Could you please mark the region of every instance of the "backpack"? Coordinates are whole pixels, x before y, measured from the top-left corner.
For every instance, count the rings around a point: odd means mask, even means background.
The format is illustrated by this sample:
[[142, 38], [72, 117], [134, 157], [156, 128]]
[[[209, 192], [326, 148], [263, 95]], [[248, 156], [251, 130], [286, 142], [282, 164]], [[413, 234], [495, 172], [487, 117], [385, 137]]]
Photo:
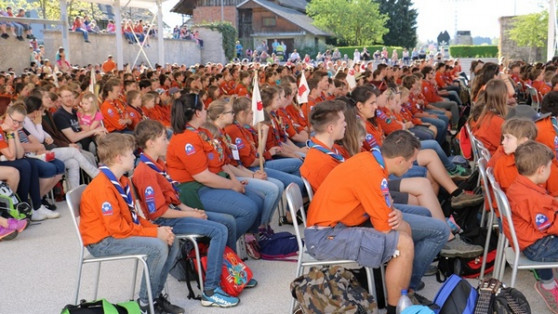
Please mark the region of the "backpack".
[[100, 300], [89, 302], [82, 300], [79, 305], [73, 305], [69, 304], [65, 306], [61, 313], [62, 314], [135, 314], [142, 313], [138, 303], [134, 301], [123, 302], [118, 304], [113, 304], [105, 299], [100, 299]]
[[525, 296], [518, 290], [514, 288], [506, 287], [498, 280], [493, 278], [485, 279], [479, 284], [478, 290], [479, 294], [474, 314], [491, 314], [495, 313], [500, 314], [530, 314], [531, 310], [528, 302]]
[[[242, 291], [246, 285], [253, 277], [253, 273], [237, 254], [229, 247], [225, 247], [222, 268], [220, 285], [224, 292], [232, 296], [238, 296]], [[201, 257], [201, 262], [204, 276], [205, 278], [205, 271], [207, 267], [207, 255]], [[197, 262], [193, 265], [197, 267]]]
[[461, 153], [462, 153], [463, 157], [467, 159], [468, 160], [473, 160], [472, 144], [466, 129], [467, 128], [463, 127], [459, 130], [457, 137]]
[[24, 219], [30, 218], [32, 214], [32, 208], [29, 204], [25, 202], [21, 202], [18, 197], [5, 182], [0, 181], [0, 215], [5, 218], [14, 218], [19, 220]]
[[311, 267], [308, 273], [297, 278], [290, 285], [292, 295], [299, 303], [304, 313], [371, 313], [377, 311], [377, 306], [373, 296], [372, 296], [363, 288], [359, 284], [351, 272], [340, 266], [324, 266], [320, 268], [316, 267]]
[[473, 314], [478, 296], [477, 290], [473, 288], [469, 282], [454, 274], [449, 277], [439, 290], [434, 299], [433, 302], [440, 307], [439, 311], [436, 313], [443, 314], [452, 314], [456, 313]]
[[[438, 271], [436, 274], [436, 280], [439, 282], [444, 282], [450, 276], [454, 274], [466, 278], [475, 278], [479, 277], [483, 259], [483, 255], [471, 258], [464, 258], [454, 257], [452, 258], [440, 256], [438, 263]], [[493, 270], [496, 256], [496, 249], [487, 252], [486, 264], [484, 274], [488, 274]]]
[[262, 259], [267, 260], [273, 260], [288, 261], [297, 262], [297, 258], [293, 259], [288, 257], [298, 256], [298, 245], [297, 241], [296, 236], [288, 232], [280, 232], [273, 234], [270, 238], [264, 239], [259, 241], [259, 252]]

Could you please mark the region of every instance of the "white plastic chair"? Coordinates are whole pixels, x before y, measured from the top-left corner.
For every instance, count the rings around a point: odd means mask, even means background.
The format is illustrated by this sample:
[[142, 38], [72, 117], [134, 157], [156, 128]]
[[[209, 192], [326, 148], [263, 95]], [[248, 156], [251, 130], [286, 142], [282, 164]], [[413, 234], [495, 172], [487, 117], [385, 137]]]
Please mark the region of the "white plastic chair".
[[[558, 268], [558, 262], [538, 262], [530, 260], [520, 251], [517, 237], [514, 225], [513, 224], [512, 215], [509, 203], [506, 194], [503, 192], [493, 176], [492, 169], [488, 168], [487, 175], [493, 189], [503, 224], [507, 223], [511, 239], [507, 239], [511, 242], [511, 247], [507, 247], [503, 249], [506, 261], [512, 268], [510, 287], [514, 287], [518, 268], [519, 269], [537, 269]], [[503, 231], [501, 236], [504, 237]]]
[[307, 192], [309, 201], [312, 201], [314, 193], [310, 183], [309, 182], [305, 177], [301, 176], [301, 178], [303, 182]]
[[[307, 251], [302, 239], [302, 233], [299, 228], [296, 215], [297, 209], [301, 213], [304, 223], [303, 227], [306, 227], [306, 220], [302, 197], [300, 189], [297, 184], [292, 183], [285, 189], [288, 206], [293, 219], [293, 223], [299, 249], [297, 262], [296, 277], [301, 276], [305, 267], [327, 265], [351, 264], [358, 263], [353, 260], [318, 260], [312, 257]], [[371, 293], [377, 302], [374, 277], [372, 269], [365, 267], [368, 286]], [[291, 302], [290, 311], [292, 314], [295, 306], [296, 299], [293, 298]], [[381, 266], [382, 278], [384, 278], [384, 268]], [[384, 282], [384, 297], [386, 291]]]
[[122, 260], [135, 260], [133, 281], [132, 286], [131, 300], [133, 300], [134, 296], [138, 266], [138, 263], [141, 262], [143, 266], [143, 271], [148, 295], [150, 312], [155, 314], [154, 309], [153, 298], [148, 267], [146, 261], [147, 256], [143, 254], [129, 255], [121, 255], [101, 257], [97, 258], [90, 255], [85, 257], [85, 250], [79, 227], [78, 220], [80, 216], [80, 205], [82, 194], [86, 187], [86, 185], [81, 185], [66, 194], [66, 199], [78, 239], [80, 252], [78, 271], [78, 278], [74, 301], [77, 306], [81, 281], [82, 270], [84, 264], [94, 263], [98, 263], [97, 274], [96, 274], [94, 299], [96, 300], [98, 291], [101, 263], [104, 262]]

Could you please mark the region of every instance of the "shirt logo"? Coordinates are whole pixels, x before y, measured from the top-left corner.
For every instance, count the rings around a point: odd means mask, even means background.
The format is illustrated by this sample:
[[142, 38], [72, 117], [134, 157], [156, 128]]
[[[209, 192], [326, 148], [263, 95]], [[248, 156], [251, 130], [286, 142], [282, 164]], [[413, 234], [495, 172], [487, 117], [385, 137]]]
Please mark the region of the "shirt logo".
[[550, 227], [551, 223], [546, 215], [542, 214], [543, 213], [538, 213], [535, 217], [535, 223], [538, 229], [542, 231], [543, 230], [549, 227]]
[[188, 143], [185, 146], [185, 151], [187, 155], [191, 155], [195, 153], [196, 152], [194, 146], [192, 144]]
[[129, 113], [131, 117], [135, 117], [135, 114], [132, 112]]
[[235, 140], [235, 144], [236, 144], [238, 149], [240, 149], [244, 148], [243, 140], [242, 139], [237, 137]]
[[209, 152], [207, 156], [209, 160], [213, 160], [214, 159], [214, 155], [212, 152], [210, 154]]
[[108, 216], [112, 215], [113, 213], [113, 209], [111, 204], [109, 203], [111, 202], [104, 202], [101, 207], [103, 215]]
[[145, 200], [147, 207], [149, 213], [152, 214], [156, 212], [155, 199], [154, 191], [152, 187], [153, 186], [147, 186], [144, 193], [145, 197]]
[[111, 117], [114, 116], [114, 113], [112, 109], [108, 109], [108, 113], [110, 117], [111, 115]]
[[384, 196], [386, 204], [389, 207], [391, 207], [391, 200], [389, 191], [388, 184], [387, 180], [384, 178], [381, 182], [380, 187], [381, 191]]

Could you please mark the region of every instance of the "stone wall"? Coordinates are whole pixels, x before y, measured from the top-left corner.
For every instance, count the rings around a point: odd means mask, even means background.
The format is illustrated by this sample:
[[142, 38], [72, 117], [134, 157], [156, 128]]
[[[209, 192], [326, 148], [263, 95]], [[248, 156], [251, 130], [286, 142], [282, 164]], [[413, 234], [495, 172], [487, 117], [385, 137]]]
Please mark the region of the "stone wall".
[[499, 57], [505, 57], [508, 61], [521, 59], [527, 62], [540, 61], [544, 61], [543, 58], [544, 48], [518, 47], [514, 41], [510, 39], [508, 33], [513, 27], [513, 20], [514, 16], [508, 16], [504, 17], [499, 17], [500, 27], [499, 52]]
[[[185, 40], [164, 39], [165, 62], [190, 65], [209, 62], [225, 62], [221, 33], [205, 28], [199, 28], [200, 38], [204, 40], [204, 48], [199, 47], [195, 41]], [[112, 34], [89, 34], [90, 43], [85, 43], [81, 33], [70, 32], [70, 63], [82, 65], [103, 63], [109, 54], [113, 55], [116, 62], [116, 36]], [[23, 69], [29, 66], [30, 58], [30, 49], [28, 43], [19, 41], [12, 36], [8, 39], [0, 39], [0, 70], [14, 69], [16, 73], [21, 73]], [[62, 45], [62, 32], [46, 30], [44, 34], [44, 41], [47, 58], [53, 61], [57, 51]], [[139, 46], [129, 44], [123, 38], [123, 49], [124, 63], [133, 64], [139, 50]], [[152, 65], [159, 63], [158, 50], [158, 38], [150, 38], [150, 47], [143, 48]], [[140, 52], [137, 64], [143, 62], [147, 64], [145, 56]]]

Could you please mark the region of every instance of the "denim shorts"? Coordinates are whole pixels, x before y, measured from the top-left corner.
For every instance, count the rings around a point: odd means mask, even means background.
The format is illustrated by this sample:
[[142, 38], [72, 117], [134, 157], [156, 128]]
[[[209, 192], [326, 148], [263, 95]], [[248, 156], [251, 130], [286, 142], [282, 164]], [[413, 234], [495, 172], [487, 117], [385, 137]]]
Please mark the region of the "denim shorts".
[[370, 227], [348, 227], [340, 223], [332, 228], [309, 227], [305, 229], [305, 235], [306, 249], [310, 255], [319, 260], [346, 259], [355, 260], [362, 266], [371, 267], [376, 268], [390, 260], [393, 256], [397, 248], [399, 232], [393, 231], [386, 233], [380, 232]]

